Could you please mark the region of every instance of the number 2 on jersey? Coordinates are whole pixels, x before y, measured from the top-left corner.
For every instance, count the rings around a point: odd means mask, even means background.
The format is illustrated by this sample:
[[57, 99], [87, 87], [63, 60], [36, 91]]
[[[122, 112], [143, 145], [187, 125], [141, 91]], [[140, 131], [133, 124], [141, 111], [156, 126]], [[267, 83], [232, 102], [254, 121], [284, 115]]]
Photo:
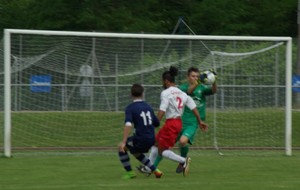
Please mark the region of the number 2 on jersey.
[[178, 109], [182, 109], [183, 107], [183, 103], [181, 98], [180, 97], [176, 97], [176, 100], [178, 105]]

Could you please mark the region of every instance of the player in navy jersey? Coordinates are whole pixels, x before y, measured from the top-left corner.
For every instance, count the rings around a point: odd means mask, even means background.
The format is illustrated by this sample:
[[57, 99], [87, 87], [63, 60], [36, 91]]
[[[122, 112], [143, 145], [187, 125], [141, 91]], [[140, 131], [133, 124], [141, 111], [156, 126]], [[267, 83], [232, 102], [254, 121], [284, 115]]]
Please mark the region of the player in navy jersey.
[[[162, 172], [157, 169], [153, 164], [145, 155], [154, 144], [155, 142], [155, 127], [158, 127], [160, 123], [158, 119], [155, 115], [152, 108], [142, 99], [143, 97], [144, 88], [139, 84], [133, 84], [131, 88], [131, 95], [134, 101], [126, 107], [125, 112], [125, 123], [123, 135], [123, 139], [119, 146], [119, 158], [124, 168], [128, 172], [122, 177], [128, 179], [136, 177], [136, 176], [132, 169], [130, 162], [130, 158], [127, 152], [129, 151], [132, 155], [144, 165], [150, 168], [153, 174], [155, 174], [156, 178], [160, 178], [162, 176]], [[133, 127], [134, 129], [132, 136], [129, 135]]]

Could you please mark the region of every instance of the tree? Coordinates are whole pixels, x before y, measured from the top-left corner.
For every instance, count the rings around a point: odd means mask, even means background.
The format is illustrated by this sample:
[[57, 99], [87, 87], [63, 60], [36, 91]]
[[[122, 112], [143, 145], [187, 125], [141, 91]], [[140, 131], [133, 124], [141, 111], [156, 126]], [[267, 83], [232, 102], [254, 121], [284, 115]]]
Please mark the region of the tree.
[[243, 35], [276, 36], [291, 36], [295, 37], [297, 34], [297, 0], [287, 0], [283, 1], [275, 0], [249, 0], [245, 1], [237, 0], [151, 0], [144, 1], [130, 0], [125, 1], [119, 0], [25, 0], [0, 0], [0, 25], [1, 29], [8, 28], [39, 29], [48, 30], [101, 31], [109, 32], [156, 33], [170, 34], [173, 30], [179, 17], [183, 17], [185, 21], [197, 34], [208, 35]]

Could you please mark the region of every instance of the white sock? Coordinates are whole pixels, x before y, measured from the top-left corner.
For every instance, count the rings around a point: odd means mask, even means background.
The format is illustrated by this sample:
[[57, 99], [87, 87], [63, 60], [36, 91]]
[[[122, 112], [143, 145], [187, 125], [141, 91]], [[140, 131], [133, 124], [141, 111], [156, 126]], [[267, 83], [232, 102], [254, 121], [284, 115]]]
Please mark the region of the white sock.
[[153, 163], [152, 164], [154, 163], [156, 158], [158, 154], [158, 147], [154, 146], [152, 146], [150, 150], [149, 160]]
[[173, 152], [174, 151], [168, 150], [166, 150], [162, 152], [162, 156], [167, 158], [171, 160], [179, 163], [183, 163], [185, 162], [185, 158], [178, 155]]
[[[156, 158], [158, 154], [158, 147], [154, 146], [152, 146], [150, 150], [149, 159], [152, 164], [154, 163]], [[150, 171], [152, 170], [147, 166], [145, 166], [146, 169]]]

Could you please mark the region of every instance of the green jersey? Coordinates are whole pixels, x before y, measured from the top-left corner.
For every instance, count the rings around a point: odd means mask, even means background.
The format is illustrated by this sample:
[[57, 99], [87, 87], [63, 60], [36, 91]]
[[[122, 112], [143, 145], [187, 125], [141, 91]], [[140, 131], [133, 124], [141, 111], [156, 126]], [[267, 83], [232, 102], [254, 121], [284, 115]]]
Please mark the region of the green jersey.
[[[198, 85], [192, 93], [193, 94], [187, 94], [192, 97], [196, 104], [201, 117], [201, 120], [205, 121], [206, 113], [206, 97], [207, 95], [211, 95], [213, 94], [211, 86], [208, 86], [200, 84], [201, 85]], [[197, 123], [197, 120], [193, 113], [190, 109], [186, 108], [185, 107], [182, 117], [183, 123]], [[183, 84], [178, 87], [181, 89], [181, 90], [187, 93], [187, 92], [189, 85], [190, 84]]]

